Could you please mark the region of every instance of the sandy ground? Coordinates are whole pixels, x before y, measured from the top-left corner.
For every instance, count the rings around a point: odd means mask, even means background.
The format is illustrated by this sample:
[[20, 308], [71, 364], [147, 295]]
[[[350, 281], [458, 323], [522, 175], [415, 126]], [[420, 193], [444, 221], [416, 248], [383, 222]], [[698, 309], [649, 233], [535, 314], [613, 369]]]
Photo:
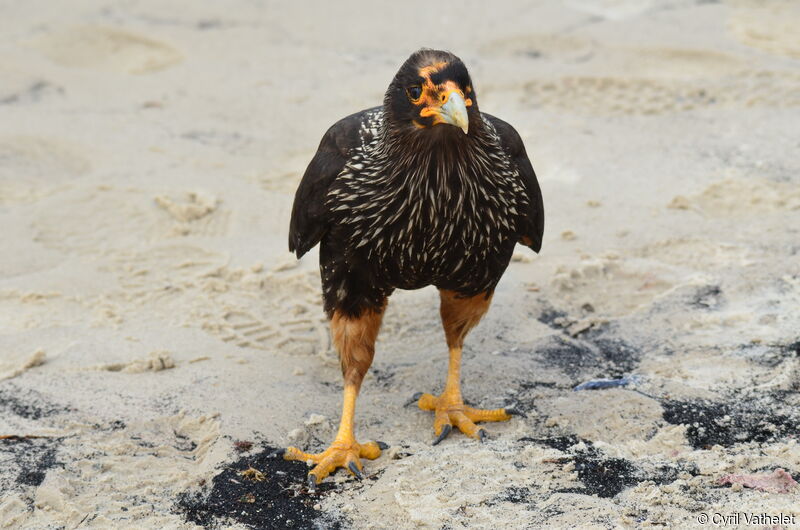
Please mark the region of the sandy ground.
[[[793, 514], [800, 528], [800, 488], [777, 493], [718, 482], [728, 474], [771, 473], [779, 467], [800, 480], [800, 86], [800, 6], [792, 1], [569, 0], [562, 3], [400, 2], [390, 6], [256, 2], [152, 2], [132, 1], [6, 2], [0, 22], [0, 435], [17, 436], [0, 440], [0, 524], [10, 528], [146, 528], [241, 527], [445, 528], [697, 526], [700, 514]], [[320, 450], [331, 440], [338, 420], [342, 382], [321, 309], [316, 251], [298, 262], [285, 249], [292, 193], [325, 128], [346, 114], [377, 104], [395, 71], [411, 51], [423, 45], [451, 49], [469, 65], [482, 108], [514, 124], [524, 139], [543, 187], [548, 223], [541, 256], [522, 248], [499, 285], [490, 314], [470, 337], [465, 353], [464, 392], [469, 402], [486, 407], [516, 404], [529, 416], [488, 426], [493, 438], [483, 446], [458, 434], [433, 448], [431, 415], [404, 405], [413, 392], [441, 390], [447, 364], [435, 289], [398, 293], [391, 299], [374, 364], [359, 401], [357, 435], [393, 446], [382, 458], [365, 464], [369, 479], [358, 483], [340, 471], [316, 496], [303, 490], [304, 465], [269, 458], [273, 449], [291, 444]], [[574, 392], [583, 380], [638, 375], [636, 386]], [[250, 466], [265, 474], [247, 476], [238, 474]]]

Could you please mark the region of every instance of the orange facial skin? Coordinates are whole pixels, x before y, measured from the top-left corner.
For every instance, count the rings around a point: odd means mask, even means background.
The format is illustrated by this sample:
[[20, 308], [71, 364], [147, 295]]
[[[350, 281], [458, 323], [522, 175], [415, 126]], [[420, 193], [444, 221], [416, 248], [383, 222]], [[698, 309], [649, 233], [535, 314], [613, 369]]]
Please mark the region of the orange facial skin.
[[[419, 116], [422, 118], [432, 118], [432, 125], [437, 125], [445, 122], [441, 115], [441, 108], [449, 99], [451, 94], [454, 92], [458, 93], [464, 100], [466, 107], [472, 106], [472, 100], [466, 96], [456, 82], [449, 80], [436, 86], [431, 80], [431, 75], [441, 70], [448, 65], [446, 62], [441, 62], [421, 68], [418, 72], [423, 81], [419, 85], [422, 91], [418, 98], [413, 99], [409, 93], [409, 98], [413, 104], [419, 107]], [[415, 120], [414, 125], [419, 128], [425, 128], [429, 125], [427, 125]], [[468, 85], [465, 89], [467, 94], [471, 93], [472, 88]]]

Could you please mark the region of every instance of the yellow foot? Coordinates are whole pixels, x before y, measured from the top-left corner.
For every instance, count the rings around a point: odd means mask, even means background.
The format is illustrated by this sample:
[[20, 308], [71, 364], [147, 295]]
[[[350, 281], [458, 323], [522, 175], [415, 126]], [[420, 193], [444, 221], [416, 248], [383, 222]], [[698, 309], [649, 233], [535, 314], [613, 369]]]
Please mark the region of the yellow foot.
[[365, 458], [371, 460], [378, 458], [383, 450], [389, 446], [382, 442], [368, 442], [362, 445], [354, 441], [336, 441], [332, 442], [330, 447], [321, 453], [315, 454], [305, 453], [294, 447], [290, 447], [286, 449], [283, 456], [285, 460], [296, 460], [308, 462], [312, 462], [317, 465], [309, 472], [308, 479], [309, 488], [312, 489], [331, 473], [340, 467], [347, 468], [357, 479], [364, 479], [363, 468], [359, 458]]
[[454, 426], [468, 436], [483, 441], [487, 435], [485, 430], [474, 424], [478, 422], [493, 421], [507, 421], [514, 415], [525, 416], [522, 412], [514, 408], [503, 408], [491, 410], [477, 409], [464, 405], [461, 396], [444, 393], [438, 397], [425, 393], [418, 393], [412, 399], [417, 401], [418, 407], [423, 410], [435, 411], [434, 427], [435, 439], [432, 445], [436, 445], [448, 436]]

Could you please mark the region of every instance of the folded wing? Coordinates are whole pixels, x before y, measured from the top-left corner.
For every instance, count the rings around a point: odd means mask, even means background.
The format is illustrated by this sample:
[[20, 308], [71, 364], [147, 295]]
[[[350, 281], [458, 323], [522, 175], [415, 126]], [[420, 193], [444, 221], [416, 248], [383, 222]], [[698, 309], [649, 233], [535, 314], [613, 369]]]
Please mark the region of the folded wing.
[[541, 250], [544, 228], [544, 214], [543, 199], [537, 178], [531, 163], [526, 153], [524, 145], [518, 133], [511, 125], [500, 119], [485, 113], [482, 114], [492, 123], [501, 139], [503, 148], [517, 166], [528, 200], [529, 206], [527, 212], [524, 212], [517, 228], [520, 235], [520, 242], [537, 252]]

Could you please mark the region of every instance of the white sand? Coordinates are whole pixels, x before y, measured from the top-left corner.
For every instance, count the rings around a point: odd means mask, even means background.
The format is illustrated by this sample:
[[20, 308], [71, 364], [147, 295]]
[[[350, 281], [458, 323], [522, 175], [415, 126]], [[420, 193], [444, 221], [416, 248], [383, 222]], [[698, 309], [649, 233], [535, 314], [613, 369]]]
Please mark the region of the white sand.
[[[0, 34], [0, 435], [38, 435], [50, 438], [0, 441], [0, 524], [10, 528], [192, 528], [175, 506], [180, 493], [197, 490], [234, 459], [233, 440], [321, 449], [334, 434], [340, 406], [340, 375], [321, 309], [316, 251], [297, 263], [285, 247], [293, 191], [324, 130], [341, 116], [377, 104], [399, 64], [418, 46], [447, 47], [469, 66], [482, 109], [510, 121], [522, 135], [542, 185], [548, 219], [542, 255], [522, 249], [498, 288], [492, 311], [470, 337], [465, 355], [464, 394], [481, 407], [518, 403], [530, 416], [487, 427], [494, 439], [482, 447], [458, 434], [432, 448], [432, 417], [403, 403], [415, 392], [442, 389], [446, 364], [435, 291], [399, 292], [391, 300], [373, 369], [359, 400], [357, 435], [390, 443], [398, 456], [365, 463], [374, 480], [356, 485], [340, 471], [338, 490], [319, 499], [319, 511], [357, 528], [560, 526], [609, 528], [694, 525], [699, 512], [800, 514], [800, 493], [774, 494], [716, 484], [722, 475], [785, 469], [798, 478], [800, 462], [796, 427], [800, 414], [800, 360], [789, 345], [800, 340], [800, 7], [793, 1], [734, 1], [723, 4], [687, 1], [571, 0], [561, 3], [397, 3], [392, 6], [241, 2], [21, 2], [3, 7]], [[629, 389], [571, 392], [577, 382], [625, 372], [642, 375], [641, 394]], [[602, 498], [593, 479], [610, 461], [628, 470], [622, 491]], [[717, 404], [681, 417], [679, 402]], [[559, 436], [577, 436], [578, 446], [550, 447]]]

